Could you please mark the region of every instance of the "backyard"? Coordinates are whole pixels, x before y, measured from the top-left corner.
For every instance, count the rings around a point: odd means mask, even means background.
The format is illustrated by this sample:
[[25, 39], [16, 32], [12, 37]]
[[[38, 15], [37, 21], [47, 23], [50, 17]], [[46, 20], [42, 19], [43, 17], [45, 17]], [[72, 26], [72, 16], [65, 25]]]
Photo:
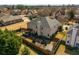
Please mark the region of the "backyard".
[[17, 30], [21, 28], [26, 28], [27, 30], [27, 23], [25, 22], [20, 22], [18, 23], [9, 25], [1, 27], [0, 28], [2, 30], [8, 29], [9, 30]]
[[67, 36], [65, 32], [58, 32], [56, 36], [54, 37], [59, 39], [65, 41], [66, 41]]

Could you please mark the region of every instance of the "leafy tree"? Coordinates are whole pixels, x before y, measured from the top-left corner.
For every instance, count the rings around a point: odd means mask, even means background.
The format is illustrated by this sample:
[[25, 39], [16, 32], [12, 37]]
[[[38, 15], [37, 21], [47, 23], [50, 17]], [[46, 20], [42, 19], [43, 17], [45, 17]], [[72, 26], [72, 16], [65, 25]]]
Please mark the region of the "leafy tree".
[[70, 12], [69, 10], [68, 17], [69, 15], [69, 20], [74, 19], [75, 14], [74, 13], [72, 10]]
[[3, 55], [14, 55], [18, 54], [20, 46], [21, 46], [22, 40], [19, 36], [17, 36], [13, 31], [3, 30], [5, 31], [0, 30], [0, 54]]
[[31, 21], [33, 17], [31, 16], [29, 16], [29, 18]]
[[23, 5], [17, 5], [16, 7], [19, 9], [25, 9], [27, 7]]

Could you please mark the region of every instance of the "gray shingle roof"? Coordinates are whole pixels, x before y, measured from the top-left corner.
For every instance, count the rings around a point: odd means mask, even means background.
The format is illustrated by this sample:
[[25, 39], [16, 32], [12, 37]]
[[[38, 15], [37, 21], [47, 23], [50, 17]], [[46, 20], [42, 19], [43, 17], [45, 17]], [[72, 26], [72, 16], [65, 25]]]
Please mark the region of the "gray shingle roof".
[[4, 22], [6, 22], [14, 20], [22, 19], [20, 15], [18, 16], [7, 15], [0, 18], [0, 20], [2, 20]]
[[49, 28], [47, 27], [52, 28], [54, 26], [60, 26], [62, 24], [60, 22], [55, 19], [52, 19], [48, 17], [41, 17], [37, 18], [33, 19], [34, 20], [30, 22], [33, 22], [35, 24], [38, 22], [36, 21], [41, 21], [43, 26]]
[[49, 26], [48, 22], [47, 22], [45, 17], [38, 17], [40, 18], [35, 18], [33, 21], [34, 24], [37, 25], [37, 21], [41, 21], [42, 24], [41, 25], [45, 27], [49, 27]]
[[46, 19], [51, 29], [53, 26], [58, 26], [62, 25], [60, 22], [55, 19], [52, 19], [48, 17], [46, 17]]

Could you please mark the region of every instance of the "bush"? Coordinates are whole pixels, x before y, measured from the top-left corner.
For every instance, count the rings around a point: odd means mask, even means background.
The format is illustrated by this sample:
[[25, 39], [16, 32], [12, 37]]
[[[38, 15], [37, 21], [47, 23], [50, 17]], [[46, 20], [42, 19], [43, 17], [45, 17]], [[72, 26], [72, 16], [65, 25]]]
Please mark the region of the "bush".
[[30, 54], [30, 50], [29, 52], [28, 48], [25, 47], [23, 53], [23, 55], [29, 55]]
[[34, 18], [31, 16], [29, 16], [29, 19], [32, 20]]

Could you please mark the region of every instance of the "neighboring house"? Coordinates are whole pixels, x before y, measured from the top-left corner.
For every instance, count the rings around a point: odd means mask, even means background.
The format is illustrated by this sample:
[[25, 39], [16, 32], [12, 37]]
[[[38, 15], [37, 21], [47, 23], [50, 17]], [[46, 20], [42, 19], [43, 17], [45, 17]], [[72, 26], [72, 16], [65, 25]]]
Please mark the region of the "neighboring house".
[[0, 17], [0, 26], [8, 25], [11, 24], [23, 21], [22, 17], [19, 15], [18, 16], [6, 15], [7, 16]]
[[28, 24], [28, 28], [31, 29], [40, 36], [40, 35], [45, 36], [49, 38], [51, 35], [52, 37], [52, 33], [53, 34], [57, 31], [59, 26], [61, 26], [61, 23], [55, 19], [52, 19], [48, 17], [39, 17], [34, 19]]
[[79, 15], [75, 14], [75, 17], [74, 18], [77, 23], [79, 23]]
[[2, 17], [6, 15], [4, 13], [0, 13], [0, 17]]
[[69, 30], [67, 34], [66, 46], [67, 45], [68, 45], [72, 47], [78, 47], [79, 49], [79, 24], [77, 24], [75, 25], [69, 29]]
[[79, 9], [78, 7], [75, 11], [75, 14], [79, 15]]
[[60, 22], [63, 24], [64, 24], [64, 22], [68, 21], [68, 15], [65, 15], [64, 12], [58, 11], [55, 13], [55, 18]]
[[59, 15], [57, 19], [57, 20], [63, 24], [67, 21], [68, 21], [68, 19], [67, 15]]
[[32, 10], [28, 10], [27, 14], [26, 15], [27, 17], [32, 16], [33, 16]]
[[21, 14], [21, 10], [19, 9], [14, 9], [11, 11], [11, 15], [20, 15]]

